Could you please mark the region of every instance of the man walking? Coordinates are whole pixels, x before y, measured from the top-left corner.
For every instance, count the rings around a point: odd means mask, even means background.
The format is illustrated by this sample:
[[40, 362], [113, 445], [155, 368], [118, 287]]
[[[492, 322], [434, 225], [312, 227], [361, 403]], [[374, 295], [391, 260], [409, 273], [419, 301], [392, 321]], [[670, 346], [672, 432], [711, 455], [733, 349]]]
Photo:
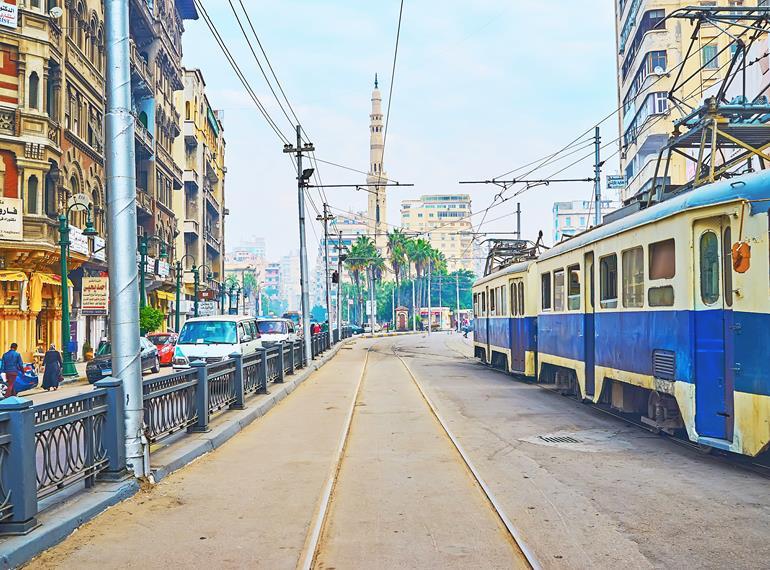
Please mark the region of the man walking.
[[6, 381], [8, 388], [7, 396], [15, 396], [15, 382], [19, 373], [23, 373], [23, 361], [20, 354], [17, 351], [18, 346], [16, 343], [12, 343], [9, 350], [3, 355], [0, 364], [6, 376]]

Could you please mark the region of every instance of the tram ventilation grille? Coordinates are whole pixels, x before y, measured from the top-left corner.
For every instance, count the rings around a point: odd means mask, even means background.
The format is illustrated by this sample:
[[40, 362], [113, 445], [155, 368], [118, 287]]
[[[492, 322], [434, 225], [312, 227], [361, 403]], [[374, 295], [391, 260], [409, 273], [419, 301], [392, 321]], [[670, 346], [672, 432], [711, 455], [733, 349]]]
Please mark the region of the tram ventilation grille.
[[676, 357], [674, 352], [666, 350], [653, 350], [653, 373], [654, 377], [666, 380], [674, 380], [676, 365]]
[[570, 436], [537, 436], [542, 440], [548, 443], [574, 443], [572, 444], [583, 443], [579, 440]]

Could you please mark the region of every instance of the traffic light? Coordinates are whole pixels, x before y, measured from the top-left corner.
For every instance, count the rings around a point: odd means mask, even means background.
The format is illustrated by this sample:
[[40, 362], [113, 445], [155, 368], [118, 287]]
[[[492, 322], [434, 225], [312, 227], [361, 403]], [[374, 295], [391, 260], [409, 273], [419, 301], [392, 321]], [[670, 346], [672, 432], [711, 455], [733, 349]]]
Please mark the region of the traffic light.
[[332, 283], [334, 284], [338, 284], [339, 282], [339, 275], [338, 271], [334, 271], [332, 274]]

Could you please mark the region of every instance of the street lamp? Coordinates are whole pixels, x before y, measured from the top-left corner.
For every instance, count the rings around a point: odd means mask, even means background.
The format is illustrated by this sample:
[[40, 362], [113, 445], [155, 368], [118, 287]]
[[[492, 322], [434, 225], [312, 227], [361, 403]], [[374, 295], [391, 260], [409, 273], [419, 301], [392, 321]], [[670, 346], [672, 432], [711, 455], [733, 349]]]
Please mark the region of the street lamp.
[[148, 253], [148, 244], [153, 241], [160, 243], [160, 259], [166, 259], [167, 257], [166, 245], [161, 239], [154, 235], [143, 235], [140, 239], [139, 247], [140, 255], [140, 309], [144, 308], [146, 304], [145, 273], [146, 265], [146, 260]]
[[205, 274], [206, 281], [209, 281], [213, 279], [213, 274], [210, 268], [204, 264], [200, 266], [193, 265], [190, 271], [194, 277], [194, 316], [197, 317], [199, 316], [199, 308], [198, 291], [200, 283], [200, 269], [208, 270], [208, 273]]
[[176, 273], [175, 278], [176, 283], [175, 290], [176, 288], [175, 317], [175, 329], [176, 333], [180, 333], [180, 316], [181, 294], [181, 280], [183, 271], [182, 267], [185, 259], [189, 257], [192, 261], [192, 267], [195, 267], [195, 258], [189, 254], [186, 254], [176, 261], [175, 270]]
[[74, 202], [67, 207], [59, 216], [60, 250], [60, 271], [62, 294], [62, 313], [61, 330], [63, 361], [62, 375], [66, 377], [73, 377], [78, 376], [69, 348], [70, 334], [70, 314], [68, 284], [67, 256], [70, 244], [68, 216], [71, 210], [77, 208], [86, 209], [87, 213], [86, 227], [82, 232], [84, 236], [89, 237], [98, 235], [94, 227], [91, 215], [91, 207], [82, 203]]

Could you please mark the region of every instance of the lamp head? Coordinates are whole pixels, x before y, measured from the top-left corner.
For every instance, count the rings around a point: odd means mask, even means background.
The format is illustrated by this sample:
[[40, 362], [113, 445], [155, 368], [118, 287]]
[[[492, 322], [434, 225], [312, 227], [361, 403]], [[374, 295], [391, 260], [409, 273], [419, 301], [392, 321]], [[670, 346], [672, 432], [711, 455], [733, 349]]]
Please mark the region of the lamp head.
[[97, 236], [98, 234], [94, 226], [91, 215], [91, 208], [89, 207], [87, 211], [87, 215], [86, 226], [82, 233], [84, 236], [89, 237]]
[[165, 243], [161, 243], [160, 246], [160, 250], [159, 257], [162, 259], [167, 259], [168, 257], [168, 253], [167, 248]]
[[310, 179], [314, 172], [314, 168], [306, 168], [308, 169], [304, 169], [301, 175], [301, 179], [306, 182]]

